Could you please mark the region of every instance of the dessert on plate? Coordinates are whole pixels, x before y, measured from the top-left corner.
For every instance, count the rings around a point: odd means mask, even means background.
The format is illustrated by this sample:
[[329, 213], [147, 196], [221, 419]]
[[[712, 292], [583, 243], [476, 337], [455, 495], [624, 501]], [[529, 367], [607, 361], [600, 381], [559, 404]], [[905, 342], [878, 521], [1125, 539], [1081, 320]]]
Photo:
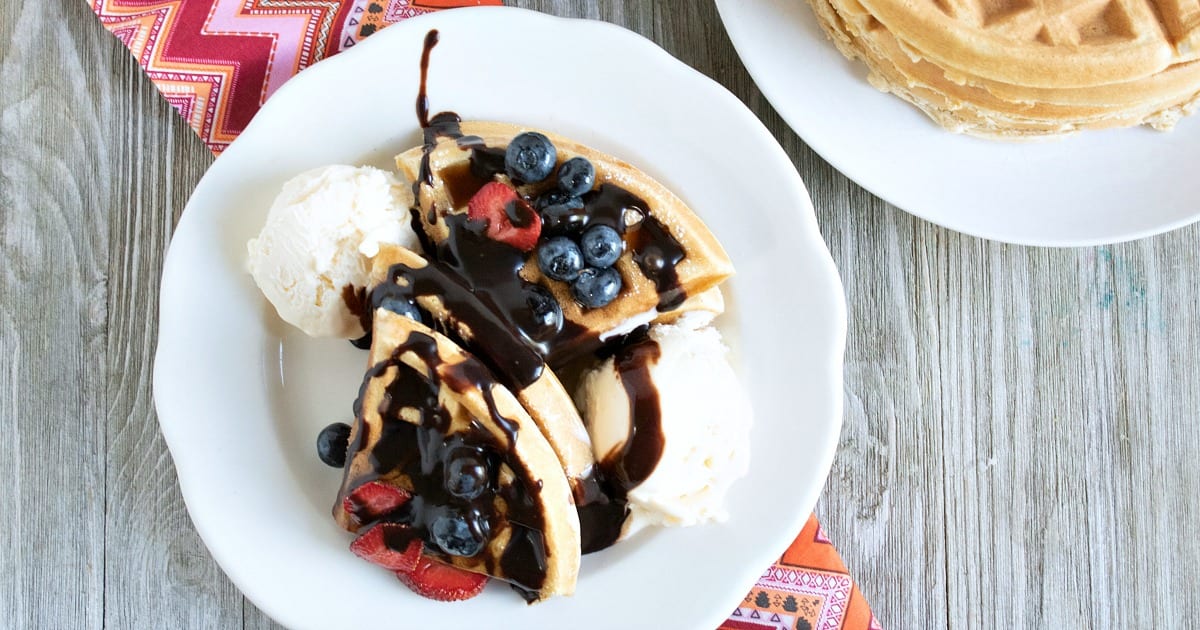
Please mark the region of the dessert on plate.
[[390, 571], [416, 593], [439, 600], [463, 600], [478, 594], [491, 577], [508, 583], [530, 603], [574, 592], [581, 555], [604, 549], [648, 526], [675, 527], [725, 520], [728, 490], [747, 472], [751, 408], [712, 320], [725, 309], [720, 284], [734, 273], [731, 261], [713, 234], [681, 199], [631, 164], [547, 131], [497, 122], [465, 122], [449, 111], [430, 116], [424, 86], [435, 30], [426, 40], [417, 110], [424, 142], [396, 157], [397, 172], [336, 165], [303, 173], [284, 185], [259, 236], [248, 244], [252, 276], [282, 318], [312, 336], [342, 337], [369, 351], [352, 424], [333, 423], [318, 435], [320, 459], [344, 470], [332, 513], [337, 524], [354, 535], [351, 552]]
[[964, 2], [881, 0], [809, 0], [826, 34], [849, 59], [860, 59], [870, 68], [869, 81], [876, 87], [906, 99], [947, 129], [987, 138], [1020, 139], [1062, 135], [1085, 129], [1146, 125], [1168, 131], [1183, 117], [1195, 111], [1200, 94], [1200, 20], [1194, 3], [1165, 1], [1133, 2], [1102, 0]]

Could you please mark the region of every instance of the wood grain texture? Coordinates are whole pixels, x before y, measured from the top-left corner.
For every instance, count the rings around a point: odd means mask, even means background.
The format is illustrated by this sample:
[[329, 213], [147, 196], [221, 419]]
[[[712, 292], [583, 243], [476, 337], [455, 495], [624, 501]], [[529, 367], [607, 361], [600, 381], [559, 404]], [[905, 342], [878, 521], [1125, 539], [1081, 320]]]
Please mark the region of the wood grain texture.
[[[1200, 514], [1200, 387], [1200, 289], [1196, 269], [1200, 226], [1116, 247], [1048, 250], [995, 244], [946, 231], [890, 207], [834, 171], [784, 125], [742, 68], [709, 0], [524, 0], [510, 3], [560, 15], [612, 21], [643, 34], [731, 90], [754, 110], [792, 156], [812, 195], [822, 230], [845, 282], [850, 320], [846, 365], [845, 421], [840, 450], [818, 512], [886, 628], [1123, 627], [1200, 628], [1200, 540], [1193, 533]], [[278, 627], [240, 596], [207, 555], [188, 519], [154, 414], [149, 388], [162, 257], [177, 215], [212, 157], [80, 1], [0, 2], [0, 346], [7, 360], [0, 375], [0, 628]]]

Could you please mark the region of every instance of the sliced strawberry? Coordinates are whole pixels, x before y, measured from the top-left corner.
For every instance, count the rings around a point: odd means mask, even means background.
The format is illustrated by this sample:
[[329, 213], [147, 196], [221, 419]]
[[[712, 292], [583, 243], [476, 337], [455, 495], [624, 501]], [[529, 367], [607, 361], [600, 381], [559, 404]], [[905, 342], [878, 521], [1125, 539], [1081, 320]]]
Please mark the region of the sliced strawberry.
[[411, 571], [397, 571], [396, 576], [414, 592], [427, 598], [442, 601], [457, 601], [469, 599], [477, 595], [482, 591], [488, 580], [488, 576], [467, 571], [441, 562], [423, 555]]
[[410, 497], [409, 493], [400, 488], [378, 481], [372, 481], [358, 487], [348, 496], [343, 500], [343, 509], [352, 516], [360, 524], [368, 523], [394, 511], [406, 503]]
[[468, 202], [468, 215], [471, 220], [487, 220], [487, 236], [494, 240], [506, 243], [524, 252], [532, 250], [536, 244], [541, 233], [542, 221], [538, 213], [510, 186], [504, 183], [492, 181], [484, 185]]
[[[417, 565], [424, 547], [420, 538], [413, 538], [404, 544], [402, 533], [410, 529], [407, 526], [395, 523], [380, 523], [368, 529], [351, 543], [350, 550], [357, 556], [384, 568], [395, 571], [412, 571]], [[399, 538], [402, 544], [406, 545], [403, 551], [396, 550], [388, 544], [391, 538]]]

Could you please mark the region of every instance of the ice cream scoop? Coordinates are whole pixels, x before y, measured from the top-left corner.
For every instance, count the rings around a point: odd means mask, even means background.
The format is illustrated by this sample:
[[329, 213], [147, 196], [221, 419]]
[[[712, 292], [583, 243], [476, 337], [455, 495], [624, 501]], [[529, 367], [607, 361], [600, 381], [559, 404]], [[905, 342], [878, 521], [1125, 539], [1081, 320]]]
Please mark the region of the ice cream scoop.
[[275, 308], [282, 319], [314, 337], [358, 338], [365, 334], [356, 314], [352, 312], [346, 298], [355, 295], [368, 283], [372, 259], [382, 242], [417, 248], [417, 238], [409, 223], [412, 192], [387, 172], [371, 167], [332, 165], [304, 172], [285, 183], [269, 210], [267, 220], [258, 237], [248, 241], [248, 268], [260, 289]]
[[686, 526], [727, 519], [725, 499], [732, 484], [747, 473], [749, 457], [749, 428], [753, 419], [750, 402], [727, 358], [728, 351], [715, 327], [698, 327], [685, 316], [675, 325], [654, 325], [645, 339], [622, 347], [617, 354], [584, 375], [575, 396], [584, 416], [599, 465], [614, 485], [623, 489], [631, 513], [625, 528], [627, 534], [645, 525]]

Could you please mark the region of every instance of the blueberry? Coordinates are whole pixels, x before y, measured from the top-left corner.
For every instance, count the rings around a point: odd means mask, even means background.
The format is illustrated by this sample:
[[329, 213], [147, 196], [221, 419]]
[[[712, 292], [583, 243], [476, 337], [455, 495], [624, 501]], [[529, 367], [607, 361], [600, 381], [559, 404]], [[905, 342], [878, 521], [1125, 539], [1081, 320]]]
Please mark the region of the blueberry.
[[543, 232], [553, 235], [576, 234], [582, 231], [588, 220], [588, 216], [581, 201], [576, 198], [571, 198], [567, 202], [549, 206], [542, 210], [541, 215], [543, 223]]
[[515, 137], [506, 149], [505, 160], [506, 172], [512, 179], [527, 183], [535, 183], [545, 180], [552, 172], [557, 160], [556, 148], [546, 136], [535, 132], [525, 132]]
[[612, 267], [600, 269], [589, 267], [580, 272], [577, 278], [571, 285], [571, 292], [576, 301], [586, 308], [599, 308], [607, 305], [613, 301], [619, 293], [622, 287], [622, 279], [619, 273]]
[[415, 304], [410, 300], [391, 295], [383, 297], [379, 302], [378, 306], [399, 315], [405, 316], [417, 321], [421, 321], [421, 316], [419, 311]]
[[444, 484], [446, 489], [451, 495], [468, 500], [476, 498], [487, 489], [489, 474], [487, 463], [481, 453], [473, 449], [460, 449], [455, 451], [444, 467]]
[[577, 208], [582, 208], [583, 202], [579, 198], [571, 196], [561, 190], [555, 188], [545, 192], [537, 198], [534, 205], [540, 211], [552, 206], [567, 204]]
[[546, 288], [539, 285], [532, 285], [526, 292], [526, 301], [531, 317], [530, 335], [535, 339], [546, 339], [556, 334], [561, 330], [563, 319], [561, 306], [551, 293]]
[[572, 281], [578, 276], [583, 266], [583, 256], [578, 245], [573, 241], [565, 237], [559, 236], [551, 238], [540, 245], [537, 252], [538, 265], [542, 272], [547, 276], [553, 279], [563, 281]]
[[558, 185], [561, 190], [572, 196], [579, 196], [592, 190], [595, 179], [595, 169], [590, 161], [582, 157], [576, 157], [565, 161], [558, 169]]
[[581, 248], [585, 262], [590, 266], [601, 268], [611, 267], [620, 257], [624, 249], [624, 242], [620, 234], [612, 227], [605, 225], [595, 225], [586, 230], [581, 239]]
[[439, 515], [428, 528], [434, 543], [446, 553], [455, 556], [469, 557], [474, 556], [482, 550], [485, 541], [470, 525], [467, 518], [460, 514], [454, 513]]
[[320, 432], [317, 438], [317, 453], [322, 462], [332, 467], [342, 468], [345, 464], [347, 450], [351, 429], [349, 424], [338, 422], [329, 425]]

